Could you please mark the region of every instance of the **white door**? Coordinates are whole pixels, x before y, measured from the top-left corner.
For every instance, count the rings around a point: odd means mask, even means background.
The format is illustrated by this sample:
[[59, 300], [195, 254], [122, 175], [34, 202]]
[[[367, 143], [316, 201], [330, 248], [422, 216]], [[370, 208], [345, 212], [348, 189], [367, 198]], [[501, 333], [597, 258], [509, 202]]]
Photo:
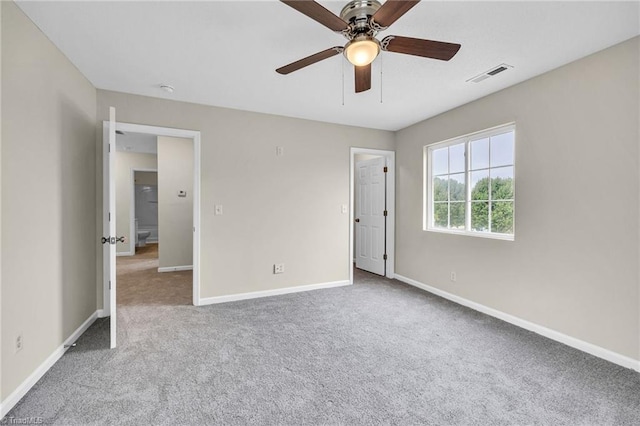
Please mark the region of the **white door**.
[[379, 157], [370, 160], [362, 161], [356, 163], [355, 183], [356, 187], [355, 217], [356, 263], [357, 268], [381, 275], [385, 275], [386, 221], [386, 200], [385, 157]]
[[119, 240], [116, 236], [115, 183], [116, 122], [115, 117], [115, 108], [110, 107], [109, 122], [104, 122], [103, 139], [103, 228], [103, 261], [104, 281], [103, 304], [105, 316], [110, 316], [110, 348], [116, 348], [116, 342], [116, 245]]

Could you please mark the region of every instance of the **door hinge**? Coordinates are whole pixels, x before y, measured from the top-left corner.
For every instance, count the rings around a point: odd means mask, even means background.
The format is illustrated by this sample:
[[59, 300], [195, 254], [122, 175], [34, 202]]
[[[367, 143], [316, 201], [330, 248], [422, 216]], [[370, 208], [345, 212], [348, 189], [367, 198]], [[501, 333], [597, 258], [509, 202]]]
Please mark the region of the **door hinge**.
[[386, 210], [384, 210], [383, 215], [384, 216], [386, 217], [388, 215], [388, 211]]
[[383, 256], [383, 260], [387, 260], [387, 254], [384, 254]]
[[111, 291], [111, 281], [109, 281], [109, 288]]
[[386, 173], [388, 172], [388, 169], [386, 165], [383, 169], [383, 172]]
[[108, 214], [108, 220], [110, 223], [111, 218], [110, 211]]

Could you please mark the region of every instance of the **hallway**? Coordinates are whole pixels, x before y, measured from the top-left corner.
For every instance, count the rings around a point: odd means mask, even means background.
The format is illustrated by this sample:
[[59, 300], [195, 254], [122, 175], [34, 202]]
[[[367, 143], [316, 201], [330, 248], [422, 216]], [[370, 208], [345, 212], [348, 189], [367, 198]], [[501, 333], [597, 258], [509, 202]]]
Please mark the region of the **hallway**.
[[135, 256], [122, 256], [117, 258], [117, 304], [127, 306], [160, 305], [192, 305], [192, 271], [164, 272], [158, 273], [158, 244], [149, 244], [144, 247], [137, 247]]

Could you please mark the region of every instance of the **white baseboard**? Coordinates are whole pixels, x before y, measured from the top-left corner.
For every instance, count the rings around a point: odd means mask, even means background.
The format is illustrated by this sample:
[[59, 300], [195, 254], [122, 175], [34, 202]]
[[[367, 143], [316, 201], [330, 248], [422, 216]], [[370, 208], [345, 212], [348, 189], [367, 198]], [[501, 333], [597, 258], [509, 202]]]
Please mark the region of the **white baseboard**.
[[406, 277], [401, 275], [395, 274], [395, 279], [475, 310], [551, 339], [595, 356], [627, 368], [635, 370], [640, 372], [640, 361], [570, 336], [506, 313], [497, 310], [436, 288]]
[[64, 354], [68, 348], [64, 347], [74, 343], [93, 323], [98, 317], [98, 311], [96, 311], [65, 340], [63, 344], [56, 348], [52, 354], [30, 375], [1, 403], [0, 414], [1, 419], [13, 408], [42, 377]]
[[345, 280], [341, 281], [338, 281], [323, 283], [299, 286], [253, 292], [221, 296], [205, 298], [201, 298], [198, 305], [205, 305], [223, 303], [258, 298], [274, 296], [300, 292], [331, 288], [349, 285], [351, 285], [350, 280]]
[[184, 271], [189, 270], [193, 270], [193, 265], [183, 265], [185, 266], [165, 267], [159, 267], [158, 270], [159, 273], [168, 272]]
[[134, 256], [135, 254], [135, 252], [128, 251], [130, 252], [117, 252], [116, 255], [117, 257], [128, 256]]
[[97, 318], [104, 318], [110, 315], [106, 315], [104, 309], [99, 309], [95, 312], [97, 313]]

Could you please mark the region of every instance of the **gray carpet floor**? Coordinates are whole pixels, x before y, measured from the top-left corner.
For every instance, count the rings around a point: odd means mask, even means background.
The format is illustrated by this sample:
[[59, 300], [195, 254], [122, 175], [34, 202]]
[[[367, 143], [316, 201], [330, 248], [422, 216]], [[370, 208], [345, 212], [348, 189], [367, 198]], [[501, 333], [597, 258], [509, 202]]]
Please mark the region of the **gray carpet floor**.
[[640, 425], [640, 374], [628, 370], [393, 280], [358, 272], [353, 286], [207, 306], [123, 306], [119, 311], [119, 349], [108, 350], [108, 318], [96, 322], [7, 416], [16, 418], [41, 417], [45, 424], [76, 425], [276, 424], [295, 425], [315, 424], [558, 425]]

